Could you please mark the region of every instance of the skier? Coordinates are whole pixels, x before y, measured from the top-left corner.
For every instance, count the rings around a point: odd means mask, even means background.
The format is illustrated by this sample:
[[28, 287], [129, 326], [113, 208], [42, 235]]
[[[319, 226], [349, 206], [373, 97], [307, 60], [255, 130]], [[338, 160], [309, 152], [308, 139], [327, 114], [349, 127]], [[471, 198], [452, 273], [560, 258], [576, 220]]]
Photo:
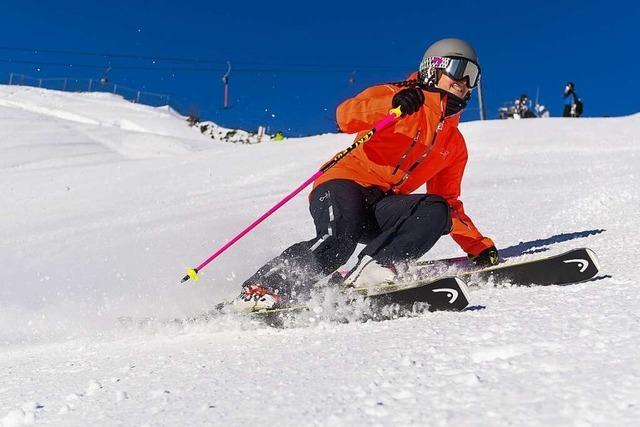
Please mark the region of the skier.
[[564, 92], [564, 102], [563, 117], [580, 117], [583, 111], [583, 104], [578, 96], [575, 91], [575, 86], [573, 82], [568, 82], [565, 87]]
[[[257, 310], [276, 307], [304, 296], [315, 282], [330, 275], [349, 260], [358, 243], [367, 244], [358, 256], [357, 263], [344, 279], [344, 286], [371, 286], [396, 280], [398, 272], [402, 267], [424, 255], [442, 235], [450, 234], [475, 263], [482, 266], [495, 265], [498, 261], [498, 252], [492, 240], [480, 233], [466, 214], [459, 198], [462, 178], [467, 160], [467, 148], [458, 127], [460, 116], [480, 78], [480, 68], [475, 50], [465, 41], [458, 39], [443, 39], [431, 45], [426, 51], [417, 72], [412, 73], [406, 81], [373, 86], [339, 105], [337, 109], [337, 122], [342, 132], [364, 134], [393, 108], [400, 107], [402, 115], [393, 125], [375, 133], [371, 139], [357, 148], [316, 180], [310, 196], [310, 212], [315, 224], [316, 237], [293, 245], [261, 268], [243, 284], [241, 295], [234, 303], [238, 310]], [[425, 183], [427, 193], [411, 194]]]
[[514, 118], [534, 118], [536, 117], [535, 113], [531, 109], [531, 102], [526, 94], [523, 94], [515, 100], [514, 105]]

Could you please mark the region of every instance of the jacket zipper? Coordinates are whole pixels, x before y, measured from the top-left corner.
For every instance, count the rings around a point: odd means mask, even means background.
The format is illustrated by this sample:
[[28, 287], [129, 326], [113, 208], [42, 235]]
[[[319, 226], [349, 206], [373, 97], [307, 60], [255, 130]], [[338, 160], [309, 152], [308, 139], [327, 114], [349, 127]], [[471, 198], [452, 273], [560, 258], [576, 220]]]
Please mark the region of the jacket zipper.
[[[442, 130], [444, 123], [444, 116], [442, 116], [437, 126], [433, 136], [428, 146], [425, 151], [411, 166], [404, 174], [400, 180], [391, 186], [390, 190], [395, 192], [395, 190], [405, 182], [413, 171], [416, 169], [419, 164], [423, 162], [432, 150], [439, 132]], [[399, 166], [395, 169], [397, 170]]]
[[400, 158], [392, 174], [395, 175], [406, 158], [409, 153], [413, 149], [417, 142], [421, 134], [421, 130], [419, 128], [417, 132], [417, 133], [409, 147], [407, 149]]

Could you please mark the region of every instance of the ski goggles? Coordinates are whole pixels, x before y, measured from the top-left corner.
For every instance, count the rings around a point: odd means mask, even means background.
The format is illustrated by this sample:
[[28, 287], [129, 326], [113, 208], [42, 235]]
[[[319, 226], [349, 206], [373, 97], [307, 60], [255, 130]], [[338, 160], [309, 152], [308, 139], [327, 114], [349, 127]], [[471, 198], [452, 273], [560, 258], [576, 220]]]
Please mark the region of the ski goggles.
[[454, 57], [445, 57], [435, 56], [429, 58], [427, 63], [435, 68], [440, 69], [448, 76], [454, 80], [458, 81], [465, 80], [470, 88], [475, 88], [479, 82], [480, 76], [480, 67], [474, 62], [464, 58]]

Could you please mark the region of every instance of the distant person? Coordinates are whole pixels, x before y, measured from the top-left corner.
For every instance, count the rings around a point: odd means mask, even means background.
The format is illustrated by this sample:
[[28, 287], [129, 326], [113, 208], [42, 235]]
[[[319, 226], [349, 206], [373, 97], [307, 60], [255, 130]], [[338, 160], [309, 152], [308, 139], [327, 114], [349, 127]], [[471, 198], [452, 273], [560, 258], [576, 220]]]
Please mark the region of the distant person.
[[461, 184], [468, 157], [467, 147], [458, 127], [460, 117], [480, 79], [480, 68], [475, 50], [467, 42], [457, 39], [443, 39], [431, 45], [425, 53], [418, 70], [401, 82], [376, 85], [343, 102], [337, 109], [337, 121], [343, 132], [364, 135], [393, 108], [401, 108], [402, 115], [396, 122], [374, 134], [369, 141], [359, 146], [316, 180], [309, 198], [311, 216], [315, 224], [316, 237], [294, 244], [262, 267], [243, 284], [241, 294], [233, 304], [240, 312], [278, 307], [300, 299], [309, 293], [315, 282], [327, 277], [348, 261], [360, 242], [366, 245], [359, 255], [356, 265], [345, 278], [343, 286], [372, 286], [397, 280], [398, 269], [422, 256], [444, 235], [449, 234], [477, 265], [495, 265], [498, 261], [498, 252], [492, 240], [481, 233], [466, 214], [460, 199]]
[[523, 94], [515, 100], [514, 105], [514, 119], [516, 113], [519, 118], [535, 118], [536, 114], [532, 111], [531, 106], [531, 102], [526, 94]]
[[575, 91], [575, 86], [573, 82], [568, 82], [565, 87], [564, 92], [564, 102], [563, 117], [580, 117], [583, 112], [583, 104], [578, 96]]

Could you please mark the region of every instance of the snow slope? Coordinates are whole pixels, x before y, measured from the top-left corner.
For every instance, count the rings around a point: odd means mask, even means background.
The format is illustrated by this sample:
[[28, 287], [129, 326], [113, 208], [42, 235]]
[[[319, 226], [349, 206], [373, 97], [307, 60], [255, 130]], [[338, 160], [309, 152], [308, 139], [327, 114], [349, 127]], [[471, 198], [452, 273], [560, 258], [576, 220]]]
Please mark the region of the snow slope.
[[[158, 321], [144, 326], [120, 325], [119, 316], [169, 318], [195, 315], [236, 294], [241, 280], [292, 242], [309, 238], [313, 230], [304, 195], [297, 197], [204, 270], [198, 283], [177, 284], [187, 268], [201, 261], [309, 176], [325, 160], [352, 141], [349, 135], [327, 135], [254, 145], [217, 144], [169, 110], [133, 104], [108, 94], [75, 94], [0, 85], [0, 425], [242, 425], [259, 422], [268, 425], [428, 425], [441, 426], [532, 425], [635, 425], [640, 417], [640, 321], [636, 271], [640, 224], [639, 177], [640, 117], [472, 122], [460, 125], [471, 153], [461, 199], [479, 228], [495, 240], [503, 256], [513, 258], [558, 253], [577, 246], [589, 246], [601, 256], [602, 276], [596, 281], [565, 287], [511, 289], [473, 288], [474, 309], [461, 313], [431, 313], [395, 321], [341, 324], [320, 319], [304, 327], [276, 330], [231, 317], [200, 324], [183, 325]], [[463, 254], [447, 236], [426, 257], [433, 258]]]

